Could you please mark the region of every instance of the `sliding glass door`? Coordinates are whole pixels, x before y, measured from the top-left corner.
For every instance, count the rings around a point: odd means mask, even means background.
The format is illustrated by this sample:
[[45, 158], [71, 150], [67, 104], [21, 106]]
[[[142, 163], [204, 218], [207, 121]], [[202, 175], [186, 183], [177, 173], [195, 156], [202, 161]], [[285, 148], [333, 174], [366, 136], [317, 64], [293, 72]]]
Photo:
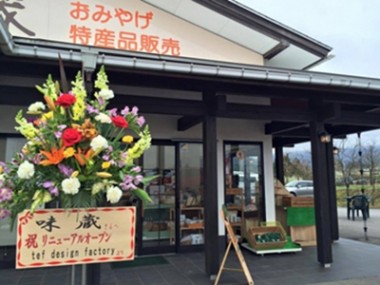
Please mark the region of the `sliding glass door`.
[[175, 194], [176, 190], [175, 167], [175, 145], [152, 145], [150, 149], [144, 153], [143, 162], [144, 172], [149, 175], [158, 175], [158, 178], [151, 183], [146, 189], [154, 203], [142, 205], [142, 215], [141, 220], [142, 228], [139, 232], [141, 236], [137, 243], [142, 243], [140, 247], [141, 253], [150, 253], [169, 252], [175, 250], [175, 235], [176, 231], [175, 224], [176, 211]]

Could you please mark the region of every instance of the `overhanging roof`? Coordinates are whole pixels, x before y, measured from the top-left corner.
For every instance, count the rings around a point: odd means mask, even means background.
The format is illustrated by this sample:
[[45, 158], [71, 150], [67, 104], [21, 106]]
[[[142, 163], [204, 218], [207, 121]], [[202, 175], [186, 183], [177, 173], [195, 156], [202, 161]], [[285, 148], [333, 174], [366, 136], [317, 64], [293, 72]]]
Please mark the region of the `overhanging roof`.
[[247, 48], [264, 56], [266, 66], [296, 69], [306, 69], [323, 60], [328, 59], [328, 54], [331, 50], [331, 47], [321, 43], [262, 14], [236, 1], [229, 0], [141, 0], [211, 32]]
[[[34, 86], [43, 82], [47, 74], [57, 72], [58, 53], [69, 67], [76, 70], [90, 56], [97, 65], [105, 64], [118, 94], [127, 96], [120, 96], [115, 100], [115, 104], [136, 104], [147, 113], [173, 114], [186, 116], [178, 123], [182, 131], [200, 122], [199, 117], [205, 116], [206, 109], [201, 101], [144, 97], [138, 97], [122, 92], [132, 82], [135, 86], [142, 86], [154, 88], [164, 88], [202, 92], [208, 89], [220, 95], [215, 103], [216, 115], [220, 117], [262, 120], [267, 121], [266, 133], [273, 136], [275, 144], [286, 145], [309, 140], [308, 123], [317, 117], [326, 123], [326, 128], [331, 134], [340, 136], [346, 134], [380, 128], [380, 79], [351, 76], [258, 66], [169, 57], [157, 55], [90, 48], [86, 46], [14, 38], [6, 31], [4, 23], [0, 20], [0, 93], [7, 96], [0, 96], [0, 104], [30, 104], [36, 100], [33, 94]], [[265, 97], [274, 100], [271, 106], [234, 104], [226, 102], [223, 94]], [[279, 99], [297, 104], [303, 108], [295, 108], [284, 105], [273, 104]], [[315, 110], [309, 103], [319, 101], [322, 106]]]

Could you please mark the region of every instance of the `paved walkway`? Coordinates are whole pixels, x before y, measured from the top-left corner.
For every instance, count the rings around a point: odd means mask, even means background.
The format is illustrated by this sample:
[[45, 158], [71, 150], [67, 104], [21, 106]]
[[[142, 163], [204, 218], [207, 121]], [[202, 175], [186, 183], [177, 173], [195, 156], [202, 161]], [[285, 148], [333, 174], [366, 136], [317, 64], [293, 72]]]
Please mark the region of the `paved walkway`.
[[348, 220], [347, 217], [347, 212], [346, 208], [338, 208], [339, 225], [339, 229], [340, 237], [369, 243], [380, 245], [380, 209], [370, 209], [370, 218], [366, 221], [367, 231], [367, 235], [365, 235], [364, 227], [365, 225], [360, 212], [360, 217], [355, 217], [354, 222], [352, 219]]
[[[380, 285], [380, 246], [369, 242], [375, 243], [380, 237], [380, 210], [370, 210], [371, 217], [368, 221], [368, 241], [364, 242], [363, 223], [361, 218], [354, 221], [347, 219], [345, 209], [339, 209], [339, 222], [341, 233], [341, 239], [333, 244], [333, 263], [331, 268], [322, 268], [317, 261], [317, 254], [316, 247], [304, 247], [302, 252], [265, 255], [259, 256], [245, 250], [242, 251], [256, 285], [304, 285], [308, 284], [331, 285]], [[213, 283], [205, 273], [205, 262], [203, 252], [189, 253], [166, 256], [167, 264], [144, 266], [132, 268], [112, 269], [110, 264], [103, 264], [101, 274], [101, 285], [212, 285]], [[71, 267], [57, 267], [26, 270], [0, 269], [0, 285], [71, 285]], [[220, 285], [238, 285], [247, 284], [244, 275], [239, 272], [223, 272]], [[238, 259], [232, 251], [227, 261], [227, 267], [238, 267]], [[79, 277], [74, 285], [80, 285]], [[81, 272], [78, 271], [77, 278]]]

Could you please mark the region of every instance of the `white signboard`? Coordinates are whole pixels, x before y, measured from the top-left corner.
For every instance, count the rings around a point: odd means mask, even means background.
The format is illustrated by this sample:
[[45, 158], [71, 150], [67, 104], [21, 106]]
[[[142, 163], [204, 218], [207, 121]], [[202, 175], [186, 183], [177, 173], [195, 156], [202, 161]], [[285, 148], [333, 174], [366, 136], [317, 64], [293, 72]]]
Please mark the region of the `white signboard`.
[[18, 37], [47, 40], [95, 47], [156, 54], [177, 57], [191, 57], [242, 63], [263, 64], [263, 57], [254, 52], [204, 29], [139, 0], [120, 1], [116, 0], [99, 1], [89, 0], [70, 1], [64, 0], [12, 0], [0, 1], [0, 14], [11, 34]]
[[37, 210], [32, 215], [29, 211], [25, 211], [18, 215], [17, 238], [17, 249], [16, 268], [31, 268], [49, 266], [56, 266], [78, 264], [107, 262], [131, 260], [134, 260], [135, 236], [135, 229], [136, 207], [113, 207], [111, 208], [81, 209], [66, 210], [62, 209], [51, 209]]

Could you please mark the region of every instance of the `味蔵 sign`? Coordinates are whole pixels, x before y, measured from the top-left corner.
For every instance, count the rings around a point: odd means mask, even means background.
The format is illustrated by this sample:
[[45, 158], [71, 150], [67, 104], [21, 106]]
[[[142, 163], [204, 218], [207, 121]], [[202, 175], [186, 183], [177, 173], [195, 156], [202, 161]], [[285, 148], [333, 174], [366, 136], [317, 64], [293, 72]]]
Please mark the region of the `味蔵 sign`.
[[27, 268], [92, 263], [132, 260], [134, 259], [135, 235], [135, 229], [136, 207], [113, 207], [111, 208], [81, 209], [73, 209], [69, 210], [59, 209], [50, 209], [38, 210], [31, 214], [28, 210], [18, 214], [17, 239], [16, 251], [17, 249], [16, 268]]

